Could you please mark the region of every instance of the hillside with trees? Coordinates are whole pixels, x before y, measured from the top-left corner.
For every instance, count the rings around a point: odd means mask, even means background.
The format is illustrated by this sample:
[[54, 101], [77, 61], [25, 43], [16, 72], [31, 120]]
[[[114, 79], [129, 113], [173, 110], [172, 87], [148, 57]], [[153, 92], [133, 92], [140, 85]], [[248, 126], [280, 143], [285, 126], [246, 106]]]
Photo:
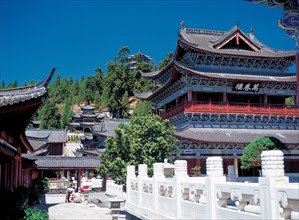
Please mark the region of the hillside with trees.
[[[125, 46], [120, 48], [113, 61], [109, 61], [107, 65], [107, 71], [105, 74], [101, 68], [96, 68], [93, 75], [84, 75], [79, 79], [74, 80], [71, 76], [63, 78], [57, 73], [48, 88], [48, 96], [45, 102], [35, 116], [34, 120], [40, 120], [40, 128], [49, 129], [64, 129], [71, 120], [74, 113], [74, 107], [79, 106], [88, 102], [96, 106], [98, 111], [109, 110], [114, 118], [128, 118], [132, 117], [128, 113], [131, 103], [137, 100], [133, 98], [135, 93], [145, 92], [153, 89], [153, 85], [151, 81], [145, 79], [141, 76], [141, 72], [149, 72], [157, 70], [157, 65], [153, 62], [147, 63], [140, 61], [141, 53], [137, 53], [132, 59], [137, 62], [135, 69], [130, 69], [129, 55], [130, 51], [129, 47]], [[152, 108], [150, 103], [139, 100], [136, 106], [136, 111], [135, 115], [146, 115]], [[16, 79], [15, 81], [6, 85], [4, 81], [0, 84], [0, 89], [13, 88], [20, 86], [27, 86], [37, 84], [33, 80], [28, 83], [26, 81], [19, 85]], [[165, 59], [159, 63], [159, 69], [165, 66], [170, 62], [173, 54], [168, 52]]]

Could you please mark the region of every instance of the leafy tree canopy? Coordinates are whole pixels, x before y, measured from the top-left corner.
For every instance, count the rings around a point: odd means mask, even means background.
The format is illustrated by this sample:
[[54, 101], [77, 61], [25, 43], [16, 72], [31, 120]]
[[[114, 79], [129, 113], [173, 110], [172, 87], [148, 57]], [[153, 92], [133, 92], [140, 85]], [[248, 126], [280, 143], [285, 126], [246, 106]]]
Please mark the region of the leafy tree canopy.
[[271, 150], [286, 150], [287, 148], [281, 141], [274, 137], [267, 137], [263, 136], [255, 140], [250, 143], [244, 148], [242, 157], [241, 158], [241, 168], [244, 169], [248, 169], [254, 167], [260, 166], [261, 160], [261, 155], [262, 151]]
[[158, 115], [148, 115], [144, 116], [137, 116], [132, 118], [130, 125], [121, 124], [115, 129], [116, 137], [109, 137], [106, 139], [105, 152], [100, 157], [102, 162], [97, 170], [102, 174], [107, 173], [117, 184], [125, 184], [126, 178], [126, 169], [128, 165], [138, 166], [138, 164], [147, 164], [149, 168], [149, 172], [152, 173], [152, 166], [154, 162], [163, 162], [165, 158], [169, 157], [176, 152], [178, 148], [176, 140], [174, 136], [174, 127], [170, 124], [168, 120], [162, 120]]
[[60, 115], [57, 107], [52, 99], [47, 99], [45, 102], [45, 103], [39, 112], [40, 128], [47, 129], [56, 129], [61, 127], [60, 121], [61, 119], [61, 115]]
[[172, 60], [174, 56], [173, 52], [169, 52], [168, 54], [167, 52], [166, 58], [159, 63], [159, 70], [160, 70], [167, 66]]
[[152, 112], [152, 104], [148, 101], [146, 101], [138, 100], [136, 104], [136, 107], [135, 107], [133, 115], [136, 116], [143, 116], [147, 115]]

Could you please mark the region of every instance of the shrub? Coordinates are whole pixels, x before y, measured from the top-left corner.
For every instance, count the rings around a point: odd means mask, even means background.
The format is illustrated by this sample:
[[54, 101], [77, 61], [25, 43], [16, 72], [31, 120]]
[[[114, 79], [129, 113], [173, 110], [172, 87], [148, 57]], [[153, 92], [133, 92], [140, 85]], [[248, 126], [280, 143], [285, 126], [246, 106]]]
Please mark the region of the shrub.
[[49, 186], [49, 179], [50, 178], [46, 177], [42, 180], [42, 184], [44, 188], [48, 188]]
[[8, 191], [2, 192], [0, 194], [0, 206], [2, 211], [1, 212], [1, 217], [4, 217], [4, 219], [20, 219], [20, 216], [24, 217], [23, 216], [22, 210], [27, 206], [28, 201], [29, 189], [22, 187], [18, 187], [20, 188], [16, 188], [13, 192]]
[[35, 204], [39, 202], [39, 198], [41, 193], [40, 189], [36, 189], [32, 188], [34, 189], [30, 189], [28, 197], [28, 200], [29, 204]]
[[287, 150], [287, 148], [285, 144], [284, 144], [278, 139], [274, 137], [269, 137], [263, 136], [255, 140], [250, 143], [244, 148], [242, 157], [241, 158], [241, 169], [249, 169], [253, 167], [257, 167], [261, 165], [261, 155], [262, 151], [271, 150]]
[[25, 215], [24, 219], [27, 220], [48, 220], [48, 213], [45, 211], [40, 209], [34, 208], [27, 208], [25, 211]]

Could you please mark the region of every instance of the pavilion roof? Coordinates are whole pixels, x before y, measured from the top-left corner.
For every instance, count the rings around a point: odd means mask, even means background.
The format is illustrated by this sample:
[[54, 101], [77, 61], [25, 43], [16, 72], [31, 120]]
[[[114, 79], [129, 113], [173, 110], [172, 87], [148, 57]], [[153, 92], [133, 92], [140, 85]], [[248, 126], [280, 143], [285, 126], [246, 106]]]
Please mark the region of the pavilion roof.
[[86, 105], [85, 106], [81, 106], [79, 107], [83, 110], [94, 110], [97, 108], [94, 106]]
[[280, 82], [295, 83], [296, 81], [296, 75], [288, 76], [274, 76], [258, 75], [250, 74], [252, 75], [240, 74], [224, 73], [200, 71], [190, 69], [186, 67], [181, 63], [177, 61], [175, 61], [175, 67], [184, 70], [189, 71], [191, 74], [198, 75], [208, 78], [235, 80], [247, 80], [261, 82]]
[[135, 97], [141, 99], [146, 99], [152, 95], [154, 93], [152, 92], [145, 92], [141, 93], [135, 94]]
[[159, 76], [171, 66], [172, 66], [174, 61], [173, 60], [167, 64], [163, 69], [151, 72], [145, 73], [141, 71], [140, 71], [142, 76], [145, 78], [152, 79], [158, 78], [157, 77]]
[[[235, 81], [240, 80], [245, 81], [270, 82], [293, 83], [296, 83], [296, 75], [288, 76], [277, 76], [255, 75], [237, 74], [229, 73], [217, 72], [213, 72], [201, 71], [193, 70], [183, 65], [181, 62], [177, 61], [172, 61], [173, 65], [172, 65], [167, 68], [174, 68], [175, 70], [187, 72], [190, 74], [194, 75], [198, 75], [206, 78], [210, 78], [228, 80], [233, 80]], [[178, 71], [176, 71], [172, 70], [172, 75], [167, 82], [158, 89], [156, 91], [150, 92], [146, 92], [135, 94], [135, 97], [143, 100], [147, 100], [156, 95], [165, 89], [176, 78], [172, 76]]]
[[283, 143], [288, 144], [299, 144], [299, 136], [297, 130], [281, 130], [251, 129], [238, 129], [204, 128], [188, 128], [184, 130], [179, 130], [175, 132], [175, 136], [180, 139], [185, 139], [192, 140], [200, 142], [217, 143], [249, 143], [258, 138], [262, 136], [270, 136], [274, 137], [278, 139]]
[[[239, 56], [262, 57], [283, 58], [290, 57], [295, 58], [295, 51], [277, 50], [269, 47], [263, 43], [258, 40], [253, 33], [244, 33], [236, 24], [231, 30], [227, 31], [207, 30], [203, 29], [187, 28], [181, 28], [180, 34], [179, 41], [193, 48], [193, 49], [212, 53], [219, 54], [235, 55]], [[228, 48], [224, 47], [228, 42], [237, 40], [235, 39], [237, 38], [245, 42], [249, 49], [235, 48]]]
[[28, 150], [33, 154], [34, 150], [28, 141], [25, 135], [25, 130], [33, 115], [37, 110], [43, 102], [43, 99], [47, 92], [47, 87], [55, 71], [55, 68], [52, 68], [50, 72], [46, 78], [38, 84], [34, 85], [15, 88], [3, 89], [0, 90], [0, 114], [1, 118], [0, 122], [0, 126], [5, 132], [3, 137], [0, 132], [0, 138], [5, 139], [9, 143], [13, 145], [16, 144], [21, 145], [22, 153]]
[[102, 131], [98, 131], [95, 129], [93, 129], [93, 131], [95, 134], [104, 136], [113, 137], [115, 136], [115, 128], [116, 128], [122, 123], [128, 125], [130, 122], [130, 120], [118, 119], [110, 119], [112, 120], [107, 120], [107, 121], [102, 123], [103, 126]]
[[83, 117], [90, 118], [94, 118], [98, 116], [98, 114], [96, 114], [88, 113], [90, 114], [86, 113], [82, 113], [81, 116]]
[[76, 127], [80, 126], [80, 123], [76, 122], [71, 122], [67, 124], [70, 126], [76, 126]]
[[17, 153], [17, 149], [15, 147], [8, 143], [4, 140], [0, 138], [0, 152], [6, 154], [6, 155], [15, 156]]
[[67, 137], [66, 130], [60, 129], [62, 130], [54, 130], [34, 129], [30, 129], [25, 131], [25, 133], [29, 142], [33, 148], [34, 150], [38, 150], [43, 146], [44, 146], [49, 143], [66, 143], [67, 141]]
[[100, 161], [99, 158], [95, 157], [86, 157], [88, 156], [80, 157], [76, 157], [46, 156], [31, 156], [27, 155], [26, 158], [36, 159], [36, 162], [35, 162], [38, 167], [38, 169], [54, 169], [65, 168], [72, 169], [83, 168], [87, 168], [94, 169], [100, 165]]
[[47, 92], [46, 87], [50, 81], [55, 71], [55, 68], [53, 68], [48, 76], [41, 82], [35, 85], [22, 87], [6, 89], [0, 89], [0, 107], [11, 105], [22, 102], [24, 102], [31, 99], [37, 98], [42, 96]]

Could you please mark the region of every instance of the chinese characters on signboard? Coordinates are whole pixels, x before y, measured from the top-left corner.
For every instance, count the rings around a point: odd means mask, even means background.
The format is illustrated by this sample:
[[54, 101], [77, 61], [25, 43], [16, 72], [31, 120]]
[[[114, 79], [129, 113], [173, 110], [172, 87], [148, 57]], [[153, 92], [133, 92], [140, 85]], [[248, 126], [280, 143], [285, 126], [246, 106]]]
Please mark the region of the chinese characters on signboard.
[[237, 82], [239, 83], [234, 83], [232, 90], [235, 91], [239, 91], [254, 92], [258, 92], [260, 84], [259, 83], [255, 83], [241, 82]]

